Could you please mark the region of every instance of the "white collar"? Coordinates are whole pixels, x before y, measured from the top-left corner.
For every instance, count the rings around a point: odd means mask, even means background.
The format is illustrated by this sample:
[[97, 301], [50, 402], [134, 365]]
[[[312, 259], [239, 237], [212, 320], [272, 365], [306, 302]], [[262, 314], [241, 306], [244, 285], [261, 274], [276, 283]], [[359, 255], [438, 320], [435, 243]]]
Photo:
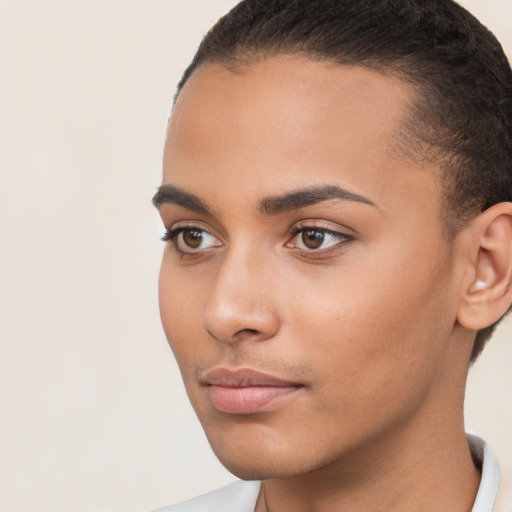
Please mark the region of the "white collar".
[[498, 492], [500, 480], [500, 469], [499, 464], [493, 452], [488, 444], [481, 438], [472, 434], [467, 434], [468, 441], [473, 458], [477, 464], [481, 465], [482, 474], [480, 484], [472, 512], [492, 512]]

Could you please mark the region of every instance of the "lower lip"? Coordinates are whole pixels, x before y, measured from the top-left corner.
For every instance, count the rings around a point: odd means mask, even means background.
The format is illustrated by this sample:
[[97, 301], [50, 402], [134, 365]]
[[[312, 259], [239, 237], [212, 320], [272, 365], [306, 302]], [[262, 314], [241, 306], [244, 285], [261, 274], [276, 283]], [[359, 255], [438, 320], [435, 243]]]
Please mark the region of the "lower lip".
[[297, 391], [300, 387], [294, 386], [285, 387], [275, 386], [227, 387], [214, 385], [210, 385], [208, 389], [210, 398], [215, 408], [222, 412], [233, 414], [251, 414], [263, 411], [281, 399]]

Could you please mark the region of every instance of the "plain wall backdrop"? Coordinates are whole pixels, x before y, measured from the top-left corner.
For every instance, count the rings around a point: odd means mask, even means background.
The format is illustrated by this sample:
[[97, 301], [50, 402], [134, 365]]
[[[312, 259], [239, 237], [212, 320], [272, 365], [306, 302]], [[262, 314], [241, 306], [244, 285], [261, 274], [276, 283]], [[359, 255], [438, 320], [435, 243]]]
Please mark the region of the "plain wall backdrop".
[[[160, 325], [157, 300], [157, 275], [162, 247], [160, 222], [149, 201], [159, 183], [165, 128], [175, 85], [207, 28], [235, 2], [230, 0], [0, 0], [0, 512], [141, 512], [209, 490], [234, 479], [214, 458], [185, 395], [178, 371]], [[511, 398], [512, 324], [503, 325], [471, 373], [467, 397], [467, 426], [486, 438], [502, 458], [512, 461], [512, 423]], [[494, 31], [512, 56], [512, 0], [464, 0], [464, 4]]]

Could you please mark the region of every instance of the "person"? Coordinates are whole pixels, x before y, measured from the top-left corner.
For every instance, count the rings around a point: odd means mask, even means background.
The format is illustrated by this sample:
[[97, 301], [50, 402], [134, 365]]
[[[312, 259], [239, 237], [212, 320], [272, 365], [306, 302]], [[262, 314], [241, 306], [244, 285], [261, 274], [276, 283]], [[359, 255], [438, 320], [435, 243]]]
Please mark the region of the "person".
[[160, 511], [284, 512], [341, 511], [485, 512], [512, 509], [495, 455], [483, 439], [464, 433], [463, 403], [467, 373], [512, 302], [512, 71], [498, 41], [480, 22], [453, 0], [243, 0], [209, 31], [179, 84], [165, 145], [162, 183], [153, 199], [167, 230], [159, 284], [161, 319], [191, 402], [217, 457], [240, 481], [219, 490]]

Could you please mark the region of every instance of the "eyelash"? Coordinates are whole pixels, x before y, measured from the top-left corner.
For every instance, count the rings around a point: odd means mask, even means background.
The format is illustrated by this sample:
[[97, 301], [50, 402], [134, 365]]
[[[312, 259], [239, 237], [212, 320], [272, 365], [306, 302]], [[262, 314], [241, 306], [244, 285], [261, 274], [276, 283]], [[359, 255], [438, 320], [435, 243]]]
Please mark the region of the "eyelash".
[[[288, 233], [289, 239], [284, 246], [295, 250], [301, 254], [307, 255], [309, 257], [319, 257], [326, 256], [343, 251], [349, 243], [354, 240], [353, 236], [337, 231], [332, 230], [324, 227], [312, 225], [295, 225]], [[179, 248], [176, 240], [179, 235], [184, 232], [201, 232], [215, 238], [210, 232], [203, 228], [198, 226], [179, 226], [177, 228], [166, 230], [161, 240], [165, 242], [172, 242], [174, 248], [182, 258], [187, 258], [196, 257], [210, 248], [195, 250], [191, 248], [190, 251], [184, 251]], [[324, 249], [320, 247], [318, 249], [306, 248], [289, 247], [289, 244], [301, 233], [309, 232], [321, 233], [324, 237], [327, 236], [338, 238], [338, 242]], [[219, 243], [219, 246], [223, 244]]]
[[161, 237], [161, 241], [166, 242], [173, 241], [177, 234], [185, 228], [179, 228], [174, 230], [170, 229], [168, 230], [166, 229], [163, 236]]
[[208, 249], [199, 249], [195, 251], [192, 247], [189, 251], [185, 251], [181, 249], [178, 245], [177, 239], [179, 235], [185, 232], [196, 232], [204, 233], [213, 238], [215, 238], [210, 232], [203, 228], [199, 226], [180, 226], [173, 229], [166, 230], [161, 240], [165, 242], [172, 242], [174, 248], [178, 254], [182, 258], [191, 258], [196, 257]]
[[327, 228], [322, 226], [306, 224], [302, 225], [300, 224], [293, 227], [289, 232], [290, 240], [287, 242], [286, 246], [301, 233], [304, 235], [305, 233], [310, 232], [321, 233], [325, 237], [329, 237], [338, 238], [337, 242], [325, 248], [312, 249], [294, 248], [298, 252], [309, 257], [325, 257], [345, 250], [347, 245], [354, 240], [354, 237], [345, 233]]

